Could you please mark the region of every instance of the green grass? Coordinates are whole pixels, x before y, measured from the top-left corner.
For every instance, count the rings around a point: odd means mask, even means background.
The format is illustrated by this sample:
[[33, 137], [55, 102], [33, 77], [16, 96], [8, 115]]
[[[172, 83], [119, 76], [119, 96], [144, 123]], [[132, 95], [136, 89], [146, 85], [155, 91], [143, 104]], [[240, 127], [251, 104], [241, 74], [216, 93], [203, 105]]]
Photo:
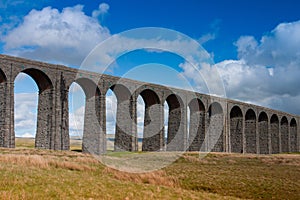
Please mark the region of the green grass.
[[35, 139], [33, 138], [21, 138], [17, 137], [15, 138], [16, 144], [16, 148], [32, 148], [30, 149], [34, 148], [35, 143]]
[[[117, 171], [102, 164], [91, 155], [73, 151], [57, 151], [32, 149], [30, 144], [19, 140], [17, 149], [0, 149], [0, 199], [126, 199], [250, 199], [300, 199], [300, 154], [260, 155], [250, 155], [211, 153], [201, 160], [198, 153], [187, 153], [181, 156], [177, 161], [163, 169], [148, 173], [129, 173]], [[145, 156], [145, 153], [121, 153], [111, 152], [111, 157], [118, 159], [128, 158], [134, 156]], [[21, 144], [25, 144], [23, 149]]]
[[260, 199], [300, 199], [300, 193], [298, 189], [300, 186], [300, 155], [271, 155], [265, 156], [230, 154], [211, 154], [204, 159], [199, 160], [197, 154], [187, 154], [177, 161], [177, 162], [165, 169], [168, 175], [178, 176], [178, 179], [182, 188], [195, 191], [206, 191], [223, 195], [233, 196], [241, 198]]

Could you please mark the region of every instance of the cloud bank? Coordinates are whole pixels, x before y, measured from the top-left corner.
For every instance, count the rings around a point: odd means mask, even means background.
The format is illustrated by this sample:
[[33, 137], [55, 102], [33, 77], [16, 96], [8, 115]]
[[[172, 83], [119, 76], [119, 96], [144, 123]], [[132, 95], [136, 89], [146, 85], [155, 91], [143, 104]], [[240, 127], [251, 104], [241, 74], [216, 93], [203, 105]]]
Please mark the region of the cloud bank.
[[216, 64], [222, 77], [228, 97], [277, 109], [296, 114], [300, 114], [300, 109], [299, 105], [300, 99], [300, 40], [300, 21], [288, 23], [281, 23], [270, 32], [262, 36], [259, 41], [252, 36], [242, 36], [234, 43], [237, 47], [238, 56], [239, 60], [226, 60]]
[[[57, 62], [70, 65], [79, 66], [82, 61], [85, 57], [95, 46], [97, 44], [110, 36], [109, 30], [101, 25], [98, 20], [85, 14], [83, 11], [83, 6], [77, 5], [77, 6], [64, 8], [61, 12], [54, 8], [46, 7], [41, 10], [32, 10], [29, 14], [25, 16], [22, 23], [2, 37], [2, 42], [5, 43], [4, 48], [6, 53], [29, 58], [53, 62]], [[102, 5], [99, 12], [104, 12]]]

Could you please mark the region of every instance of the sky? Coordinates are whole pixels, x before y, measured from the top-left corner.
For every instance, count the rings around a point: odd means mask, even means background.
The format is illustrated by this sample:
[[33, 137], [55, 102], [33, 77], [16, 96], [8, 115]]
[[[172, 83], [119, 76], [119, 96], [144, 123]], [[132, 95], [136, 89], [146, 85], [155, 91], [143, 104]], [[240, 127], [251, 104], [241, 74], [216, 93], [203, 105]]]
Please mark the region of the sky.
[[[112, 44], [103, 51], [101, 65], [107, 65], [111, 59], [114, 52], [137, 48], [136, 42], [146, 46], [156, 45], [151, 36], [141, 39], [142, 34], [128, 39], [125, 31], [146, 27], [152, 27], [163, 28], [163, 32], [168, 32], [167, 38], [161, 37], [159, 45], [166, 48], [175, 47], [177, 53], [145, 50], [138, 49], [119, 56], [111, 66], [99, 71], [109, 74], [146, 81], [186, 88], [187, 84], [198, 92], [207, 92], [203, 79], [208, 79], [214, 83], [217, 72], [225, 90], [221, 96], [268, 107], [295, 114], [300, 114], [300, 78], [300, 2], [296, 0], [262, 0], [243, 0], [213, 0], [209, 1], [191, 0], [140, 1], [136, 0], [120, 1], [115, 0], [109, 1], [88, 0], [84, 1], [74, 0], [59, 1], [51, 0], [38, 1], [26, 0], [1, 0], [0, 5], [0, 53], [28, 58], [53, 63], [57, 63], [76, 68], [80, 68], [84, 60], [96, 46], [113, 37]], [[32, 135], [34, 124], [36, 120], [37, 87], [31, 79], [20, 74], [15, 82], [16, 134], [20, 136]], [[74, 84], [71, 89], [76, 96], [74, 106], [70, 108], [70, 125], [73, 132], [82, 126], [83, 120], [72, 120], [78, 116], [82, 116], [84, 99], [81, 89]], [[199, 52], [199, 48], [195, 48], [190, 41], [195, 41], [201, 45], [200, 52], [206, 52], [212, 62], [205, 66], [198, 58], [187, 59], [191, 53]], [[113, 133], [113, 111], [107, 118]], [[109, 93], [107, 99], [113, 110], [113, 94]], [[202, 77], [195, 76], [195, 69], [199, 71]], [[171, 37], [176, 32], [182, 37]], [[142, 76], [146, 70], [149, 76]], [[184, 76], [184, 81], [177, 76]], [[142, 108], [139, 115], [142, 119]], [[208, 86], [208, 92], [213, 90]], [[144, 103], [140, 100], [141, 108]], [[171, 76], [170, 71], [175, 72]]]

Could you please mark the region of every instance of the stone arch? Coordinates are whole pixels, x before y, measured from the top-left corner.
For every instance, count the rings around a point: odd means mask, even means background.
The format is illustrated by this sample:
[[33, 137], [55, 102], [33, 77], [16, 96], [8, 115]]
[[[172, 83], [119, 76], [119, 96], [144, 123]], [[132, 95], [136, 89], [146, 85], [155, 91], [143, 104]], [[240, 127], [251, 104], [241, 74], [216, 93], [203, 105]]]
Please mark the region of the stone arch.
[[193, 98], [188, 105], [190, 112], [189, 132], [189, 139], [188, 137], [189, 145], [189, 151], [200, 151], [200, 148], [203, 144], [205, 137], [205, 108], [203, 103], [200, 99], [196, 98]]
[[101, 106], [103, 99], [101, 98], [101, 94], [100, 90], [96, 84], [90, 79], [86, 78], [79, 78], [73, 81], [80, 86], [84, 92], [85, 96], [85, 101], [84, 122], [82, 140], [82, 152], [88, 152], [92, 154], [98, 154], [104, 151], [105, 147], [105, 142], [100, 139], [104, 138], [104, 134], [103, 130], [104, 126], [100, 126], [103, 124], [101, 120]]
[[296, 118], [292, 118], [290, 124], [290, 142], [291, 152], [297, 152], [298, 150], [298, 144], [297, 140], [298, 142], [297, 133], [297, 123], [295, 119]]
[[275, 114], [274, 113], [271, 117], [270, 122], [271, 145], [271, 153], [279, 153], [280, 149], [279, 151], [279, 119], [277, 115]]
[[259, 140], [259, 144], [260, 154], [268, 154], [269, 152], [269, 142], [268, 120], [268, 115], [263, 111], [259, 114], [258, 121], [258, 126]]
[[39, 91], [38, 99], [37, 120], [37, 126], [35, 140], [35, 147], [42, 149], [58, 149], [63, 145], [58, 144], [58, 140], [55, 136], [52, 129], [52, 125], [53, 117], [54, 113], [53, 112], [53, 86], [52, 82], [48, 76], [42, 71], [38, 69], [32, 68], [28, 68], [21, 71], [20, 72], [24, 73], [30, 76], [34, 80], [38, 87]]
[[184, 134], [183, 130], [181, 130], [182, 126], [182, 122], [184, 113], [183, 108], [184, 110], [184, 105], [182, 100], [180, 96], [175, 94], [170, 94], [166, 99], [166, 101], [169, 107], [168, 118], [168, 127], [167, 136], [166, 147], [167, 151], [180, 151], [184, 150], [184, 142], [185, 144], [184, 138]]
[[117, 99], [117, 110], [115, 134], [114, 149], [116, 151], [131, 151], [135, 150], [134, 144], [136, 139], [136, 133], [133, 133], [133, 123], [137, 123], [132, 119], [133, 112], [132, 97], [130, 90], [124, 85], [120, 84], [115, 84], [110, 87], [110, 88], [113, 92], [115, 95]]
[[161, 149], [162, 145], [163, 134], [162, 132], [163, 128], [162, 120], [163, 116], [163, 111], [159, 97], [156, 92], [150, 89], [145, 89], [140, 92], [140, 94], [145, 103], [144, 124], [144, 128], [142, 146], [142, 151], [157, 151]]
[[39, 93], [41, 93], [46, 90], [48, 89], [52, 89], [53, 87], [53, 85], [49, 77], [42, 71], [38, 69], [32, 68], [28, 68], [21, 71], [22, 72], [28, 75], [33, 78], [37, 85], [39, 89]]
[[230, 140], [231, 152], [242, 153], [243, 153], [243, 115], [242, 111], [239, 106], [235, 106], [231, 109], [230, 116]]
[[281, 141], [281, 152], [289, 152], [289, 137], [288, 124], [288, 120], [286, 116], [283, 116], [280, 123], [280, 127]]
[[256, 114], [254, 110], [252, 109], [248, 109], [245, 116], [245, 135], [246, 145], [245, 149], [246, 153], [256, 153], [257, 149], [256, 142]]
[[110, 88], [114, 93], [116, 96], [118, 102], [129, 101], [131, 97], [131, 93], [130, 91], [125, 85], [121, 84], [115, 84], [110, 87]]
[[74, 81], [75, 82], [83, 89], [83, 90], [86, 96], [86, 98], [90, 98], [96, 96], [100, 96], [101, 94], [99, 87], [90, 79], [86, 78], [79, 78]]
[[217, 102], [213, 102], [209, 107], [206, 117], [207, 118], [206, 122], [207, 126], [206, 132], [207, 130], [206, 138], [207, 144], [206, 151], [221, 152], [225, 151], [224, 150], [224, 117], [223, 110], [221, 104]]

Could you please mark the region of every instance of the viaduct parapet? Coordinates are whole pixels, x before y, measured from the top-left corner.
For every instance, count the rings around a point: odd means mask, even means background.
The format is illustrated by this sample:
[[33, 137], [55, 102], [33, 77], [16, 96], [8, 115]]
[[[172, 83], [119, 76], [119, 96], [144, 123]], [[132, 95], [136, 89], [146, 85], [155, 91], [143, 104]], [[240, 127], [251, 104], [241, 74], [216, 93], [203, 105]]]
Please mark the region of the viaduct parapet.
[[[37, 126], [35, 140], [36, 148], [60, 150], [69, 150], [70, 146], [69, 131], [69, 115], [68, 96], [70, 85], [74, 82], [78, 83], [85, 92], [86, 98], [83, 139], [83, 151], [95, 154], [101, 154], [106, 152], [106, 93], [110, 88], [117, 97], [117, 110], [114, 149], [118, 151], [138, 151], [137, 122], [137, 99], [139, 95], [144, 99], [145, 107], [144, 128], [142, 146], [142, 151], [208, 151], [264, 154], [299, 151], [299, 116], [267, 108], [236, 101], [207, 95], [185, 90], [147, 83], [75, 69], [59, 65], [49, 64], [0, 54], [0, 147], [15, 148], [14, 115], [14, 82], [17, 75], [22, 72], [33, 78], [39, 89], [38, 99]], [[169, 105], [167, 137], [164, 134], [164, 106], [165, 101]]]

